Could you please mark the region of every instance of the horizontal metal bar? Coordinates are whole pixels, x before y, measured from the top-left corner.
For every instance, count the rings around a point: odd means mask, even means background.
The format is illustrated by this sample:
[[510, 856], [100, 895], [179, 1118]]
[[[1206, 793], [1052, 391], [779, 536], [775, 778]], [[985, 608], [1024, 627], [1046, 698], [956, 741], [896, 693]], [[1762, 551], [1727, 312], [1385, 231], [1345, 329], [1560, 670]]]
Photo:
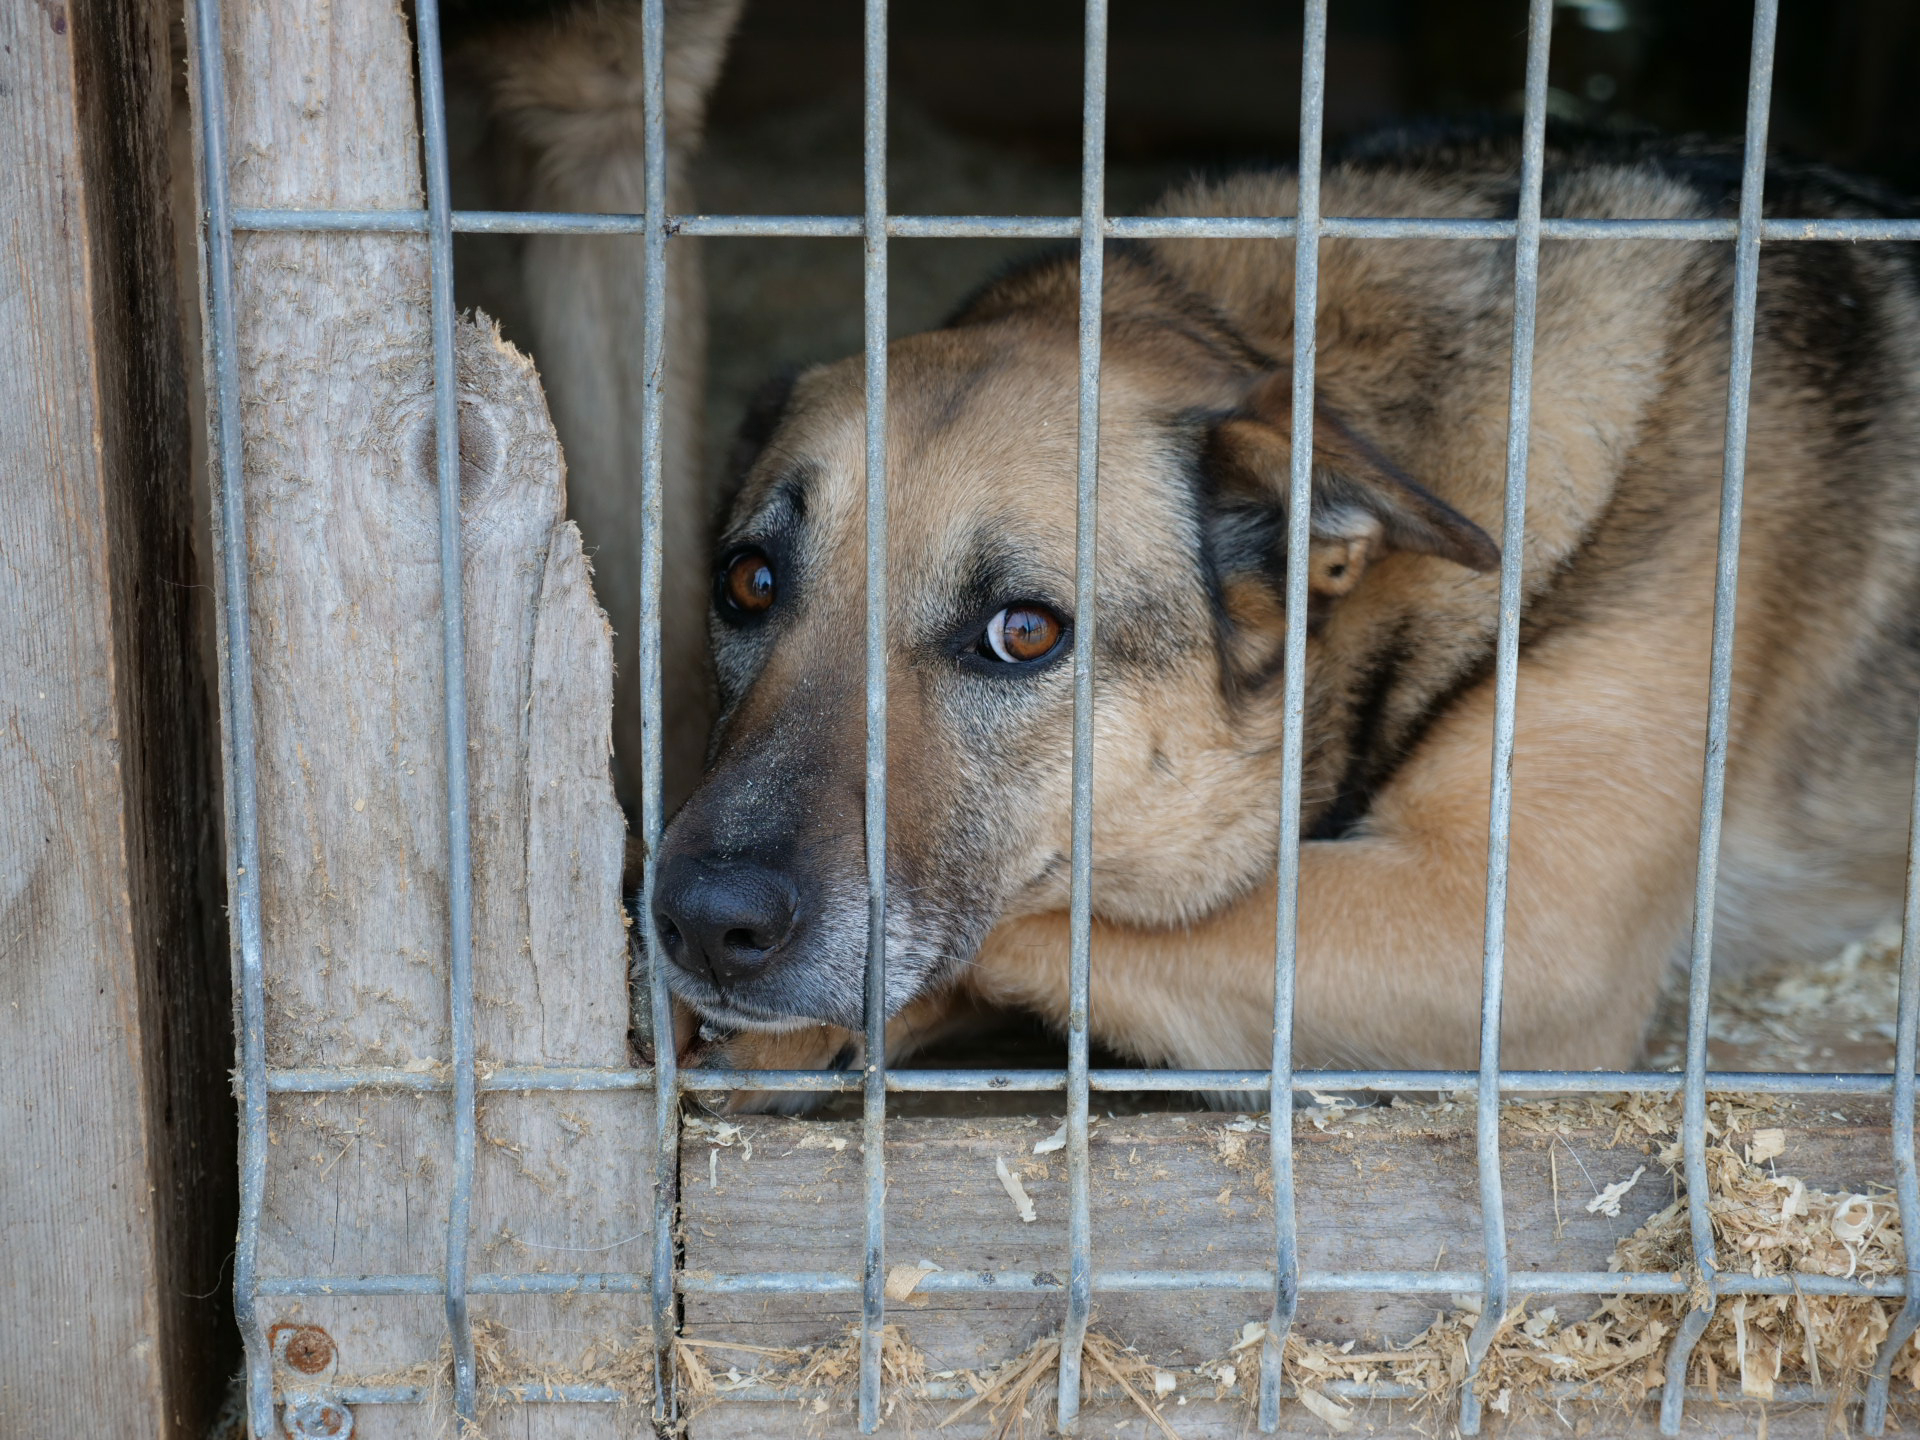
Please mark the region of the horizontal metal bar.
[[[887, 234], [895, 238], [1070, 239], [1080, 232], [1078, 216], [904, 215], [887, 217]], [[1542, 219], [1541, 235], [1554, 240], [1628, 240], [1731, 241], [1738, 236], [1738, 220], [1713, 218], [1560, 218]], [[426, 233], [425, 210], [321, 210], [243, 208], [234, 210], [234, 230], [366, 233]], [[669, 234], [716, 237], [859, 238], [865, 230], [859, 215], [725, 215], [687, 214], [668, 217]], [[566, 212], [454, 211], [451, 224], [457, 233], [606, 235], [644, 233], [644, 215]], [[1293, 238], [1297, 227], [1294, 217], [1140, 216], [1107, 218], [1101, 228], [1107, 237], [1120, 239], [1185, 238]], [[1320, 222], [1323, 237], [1382, 239], [1507, 240], [1517, 233], [1515, 221], [1432, 217], [1327, 217]], [[1836, 219], [1780, 217], [1762, 221], [1759, 234], [1766, 243], [1920, 241], [1920, 220], [1872, 217]]]
[[1759, 228], [1762, 240], [1771, 243], [1807, 241], [1842, 241], [1855, 242], [1920, 240], [1920, 219], [1875, 218], [1819, 219], [1773, 218], [1761, 220]]
[[[632, 1397], [616, 1387], [579, 1384], [555, 1384], [532, 1378], [526, 1382], [491, 1387], [493, 1404], [586, 1403], [620, 1403]], [[428, 1403], [432, 1397], [426, 1386], [346, 1386], [336, 1388], [318, 1387], [316, 1392], [344, 1406]], [[1426, 1397], [1427, 1387], [1403, 1382], [1329, 1380], [1315, 1387], [1340, 1400], [1412, 1400]], [[830, 1387], [747, 1384], [725, 1389], [719, 1398], [726, 1403], [793, 1403], [831, 1394]], [[915, 1398], [938, 1401], [959, 1401], [972, 1398], [976, 1392], [969, 1382], [958, 1380], [928, 1380], [912, 1387]], [[1829, 1387], [1795, 1384], [1774, 1386], [1772, 1403], [1782, 1405], [1827, 1404], [1835, 1395]], [[1550, 1399], [1573, 1399], [1604, 1392], [1602, 1386], [1559, 1381], [1539, 1389]], [[1088, 1398], [1103, 1400], [1123, 1398], [1121, 1389], [1091, 1380], [1085, 1382]], [[1704, 1386], [1689, 1386], [1688, 1399], [1709, 1400], [1715, 1398]], [[1174, 1370], [1208, 1384], [1217, 1383], [1212, 1373]], [[1291, 1385], [1282, 1392], [1284, 1398], [1296, 1398]]]
[[[1483, 1277], [1480, 1271], [1304, 1271], [1299, 1278], [1302, 1293], [1365, 1293], [1450, 1294], [1478, 1292]], [[1107, 1293], [1269, 1291], [1275, 1282], [1272, 1270], [1094, 1271], [1093, 1289]], [[861, 1277], [833, 1272], [766, 1272], [739, 1274], [684, 1272], [678, 1279], [683, 1294], [858, 1294]], [[1516, 1274], [1512, 1288], [1516, 1295], [1571, 1293], [1605, 1295], [1628, 1294], [1679, 1295], [1688, 1293], [1689, 1278], [1676, 1274], [1650, 1273], [1529, 1271]], [[1723, 1278], [1723, 1293], [1901, 1297], [1906, 1292], [1903, 1278], [1867, 1281], [1797, 1274], [1771, 1277], [1732, 1275]], [[1052, 1271], [948, 1271], [925, 1275], [916, 1290], [947, 1293], [1064, 1292], [1066, 1279]]]
[[[429, 1093], [449, 1091], [452, 1082], [444, 1073], [389, 1067], [279, 1068], [268, 1072], [267, 1088], [272, 1094], [335, 1093], [365, 1089]], [[1680, 1093], [1685, 1079], [1680, 1071], [1502, 1071], [1499, 1089], [1508, 1094]], [[924, 1069], [887, 1072], [887, 1089], [894, 1093], [1022, 1093], [1065, 1090], [1065, 1070]], [[480, 1073], [479, 1088], [485, 1092], [650, 1090], [654, 1080], [651, 1068], [513, 1066]], [[1266, 1070], [1113, 1069], [1090, 1070], [1091, 1090], [1107, 1093], [1179, 1092], [1188, 1091], [1264, 1094], [1270, 1081]], [[1475, 1071], [1299, 1071], [1292, 1078], [1296, 1096], [1357, 1091], [1382, 1094], [1476, 1091], [1479, 1077]], [[1715, 1093], [1881, 1096], [1893, 1093], [1893, 1075], [1855, 1072], [1724, 1072], [1709, 1075]], [[858, 1091], [862, 1077], [847, 1072], [810, 1070], [694, 1070], [683, 1072], [684, 1088], [699, 1092], [756, 1090], [834, 1093]]]
[[[539, 1379], [530, 1379], [522, 1383], [490, 1386], [490, 1401], [494, 1406], [529, 1403], [621, 1403], [632, 1398], [629, 1392], [610, 1386], [586, 1384], [558, 1384]], [[351, 1386], [315, 1388], [312, 1392], [343, 1406], [429, 1403], [433, 1398], [430, 1389], [417, 1386]], [[276, 1396], [276, 1402], [284, 1401], [288, 1395]]]
[[[862, 1276], [851, 1272], [782, 1272], [724, 1273], [684, 1271], [675, 1276], [679, 1293], [703, 1295], [789, 1294], [858, 1296], [862, 1291]], [[1271, 1269], [1094, 1271], [1092, 1289], [1106, 1293], [1251, 1292], [1270, 1290], [1275, 1280]], [[1483, 1278], [1480, 1271], [1304, 1271], [1299, 1279], [1301, 1292], [1440, 1294], [1476, 1293]], [[1513, 1294], [1679, 1295], [1688, 1293], [1689, 1278], [1662, 1272], [1521, 1271], [1514, 1274]], [[468, 1287], [471, 1294], [645, 1294], [651, 1285], [648, 1275], [623, 1272], [560, 1274], [542, 1272], [474, 1274]], [[276, 1296], [400, 1296], [441, 1294], [443, 1280], [428, 1274], [371, 1274], [367, 1275], [262, 1277], [258, 1292]], [[1723, 1273], [1718, 1289], [1728, 1295], [1808, 1294], [1829, 1296], [1899, 1298], [1906, 1294], [1903, 1276], [1868, 1281], [1802, 1274], [1763, 1277]], [[1052, 1271], [974, 1271], [954, 1269], [925, 1274], [916, 1289], [930, 1293], [1062, 1292], [1067, 1285], [1064, 1276]]]
[[[540, 1273], [494, 1273], [470, 1275], [467, 1288], [469, 1294], [533, 1294], [548, 1295], [648, 1293], [651, 1284], [650, 1275], [626, 1272]], [[437, 1274], [379, 1274], [264, 1277], [259, 1283], [259, 1294], [284, 1296], [400, 1296], [441, 1294], [445, 1283]]]
[[1080, 233], [1081, 219], [1077, 216], [1026, 216], [926, 215], [926, 216], [890, 216], [886, 225], [892, 238], [986, 238], [1065, 239], [1074, 238]]
[[676, 215], [669, 218], [668, 229], [671, 234], [701, 237], [739, 236], [808, 238], [825, 237], [860, 238], [863, 234], [863, 218], [858, 215], [755, 216], [749, 215]]
[[[1331, 1380], [1317, 1383], [1315, 1388], [1334, 1398], [1350, 1401], [1425, 1399], [1431, 1392], [1424, 1386], [1402, 1382]], [[830, 1388], [750, 1384], [727, 1388], [722, 1398], [728, 1403], [791, 1403], [831, 1394]], [[1773, 1403], [1783, 1405], [1826, 1404], [1834, 1400], [1836, 1392], [1829, 1387], [1796, 1384], [1774, 1386]], [[966, 1400], [978, 1393], [966, 1381], [926, 1381], [912, 1388], [914, 1397], [932, 1400]], [[1612, 1394], [1603, 1383], [1557, 1382], [1538, 1387], [1535, 1392], [1555, 1401]], [[1120, 1388], [1089, 1380], [1085, 1383], [1089, 1398], [1112, 1400], [1125, 1398]], [[1716, 1395], [1703, 1386], [1689, 1386], [1686, 1397], [1705, 1401], [1724, 1399], [1724, 1392]], [[1211, 1371], [1182, 1372], [1176, 1369], [1175, 1374], [1186, 1373], [1205, 1384], [1217, 1384]], [[1297, 1398], [1295, 1388], [1288, 1384], [1281, 1390], [1281, 1399]]]
[[426, 210], [269, 209], [257, 208], [235, 208], [231, 227], [236, 231], [392, 233], [427, 233], [428, 219]]
[[[365, 1089], [430, 1093], [450, 1091], [452, 1081], [443, 1064], [430, 1071], [388, 1067], [294, 1068], [269, 1070], [267, 1087], [270, 1093], [336, 1093]], [[479, 1072], [480, 1091], [602, 1091], [651, 1090], [654, 1072], [647, 1068], [512, 1066]]]

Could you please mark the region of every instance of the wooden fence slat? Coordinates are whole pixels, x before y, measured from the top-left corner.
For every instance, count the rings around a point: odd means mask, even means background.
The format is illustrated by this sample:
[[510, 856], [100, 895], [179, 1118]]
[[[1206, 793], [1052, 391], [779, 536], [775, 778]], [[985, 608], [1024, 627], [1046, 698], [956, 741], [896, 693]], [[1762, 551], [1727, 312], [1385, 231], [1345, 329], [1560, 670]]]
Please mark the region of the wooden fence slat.
[[[440, 618], [425, 241], [418, 237], [250, 234], [237, 238], [236, 267], [262, 849], [269, 1064], [443, 1067], [448, 1058], [447, 875]], [[618, 889], [625, 830], [607, 768], [612, 651], [575, 530], [564, 518], [563, 463], [533, 367], [481, 322], [458, 330], [478, 1050], [480, 1063], [626, 1064], [627, 957]], [[411, 45], [401, 10], [380, 0], [346, 0], [320, 11], [287, 2], [225, 9], [236, 205], [420, 206]], [[276, 1096], [261, 1259], [264, 1274], [441, 1273], [452, 1171], [450, 1105], [444, 1095]], [[474, 1271], [646, 1268], [650, 1103], [644, 1095], [491, 1095], [480, 1106], [471, 1257]], [[446, 1325], [439, 1299], [327, 1297], [269, 1302], [264, 1319], [321, 1325], [337, 1347], [336, 1383], [387, 1378], [441, 1386]], [[509, 1380], [609, 1359], [605, 1337], [631, 1338], [644, 1324], [645, 1296], [474, 1299], [483, 1355], [506, 1354]], [[585, 1437], [619, 1432], [624, 1418], [598, 1405], [526, 1422]], [[422, 1416], [403, 1407], [361, 1406], [356, 1435], [422, 1434]]]
[[0, 1284], [10, 1303], [0, 1335], [0, 1432], [10, 1437], [199, 1435], [236, 1353], [223, 1286], [234, 1190], [225, 957], [220, 953], [208, 683], [197, 634], [209, 618], [192, 562], [188, 435], [169, 199], [167, 7], [75, 0], [0, 8], [0, 113], [11, 147], [0, 177], [0, 1055], [0, 1111], [10, 1122], [0, 1173]]

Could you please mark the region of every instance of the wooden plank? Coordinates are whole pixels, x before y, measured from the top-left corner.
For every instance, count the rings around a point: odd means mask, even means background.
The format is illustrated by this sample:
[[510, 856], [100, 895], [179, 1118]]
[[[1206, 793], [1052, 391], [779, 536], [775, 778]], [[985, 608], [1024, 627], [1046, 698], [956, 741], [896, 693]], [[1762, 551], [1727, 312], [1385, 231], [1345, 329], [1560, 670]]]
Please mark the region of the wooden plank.
[[232, 1212], [232, 1106], [226, 1091], [226, 976], [217, 936], [208, 692], [196, 630], [207, 618], [192, 566], [187, 427], [169, 213], [167, 10], [158, 4], [81, 3], [10, 6], [0, 16], [0, 46], [7, 58], [0, 108], [14, 150], [0, 187], [0, 759], [0, 1107], [14, 1122], [0, 1183], [0, 1281], [16, 1307], [0, 1336], [0, 1431], [12, 1436], [199, 1434], [234, 1350], [219, 1273], [230, 1244], [216, 1218]]
[[[442, 671], [425, 241], [413, 236], [242, 235], [235, 247], [258, 754], [270, 1065], [401, 1065], [444, 1073], [449, 1056]], [[484, 324], [462, 324], [458, 338], [473, 861], [476, 1030], [480, 1064], [627, 1064], [627, 945], [618, 889], [626, 834], [607, 769], [612, 650], [575, 529], [564, 518], [563, 462], [532, 366]], [[380, 0], [346, 0], [320, 12], [293, 3], [227, 7], [227, 53], [236, 205], [420, 206], [410, 40], [402, 11]], [[265, 1274], [440, 1273], [452, 1173], [452, 1122], [445, 1095], [360, 1094], [275, 1097], [261, 1263]], [[474, 1271], [647, 1270], [651, 1098], [631, 1094], [489, 1094], [481, 1102], [470, 1255]], [[472, 1318], [507, 1383], [564, 1369], [589, 1380], [645, 1322], [644, 1296], [474, 1299]], [[333, 1384], [405, 1379], [444, 1394], [446, 1324], [439, 1300], [330, 1297], [267, 1303], [265, 1321], [320, 1325], [334, 1344]], [[363, 1406], [356, 1435], [420, 1434], [422, 1416], [406, 1407]], [[607, 1405], [572, 1411], [569, 1434], [621, 1434], [623, 1419]]]
[[[1296, 1124], [1299, 1229], [1305, 1269], [1478, 1270], [1481, 1253], [1470, 1105]], [[1260, 1269], [1271, 1265], [1273, 1238], [1264, 1137], [1221, 1115], [1132, 1115], [1097, 1121], [1090, 1148], [1095, 1269]], [[682, 1152], [685, 1267], [694, 1274], [785, 1270], [858, 1274], [862, 1249], [859, 1124], [747, 1118], [737, 1135], [690, 1131]], [[948, 1270], [1066, 1273], [1066, 1174], [1061, 1153], [1032, 1154], [1056, 1122], [1051, 1118], [905, 1119], [888, 1124], [888, 1263], [931, 1262]], [[1546, 1126], [1509, 1120], [1503, 1155], [1515, 1299], [1528, 1294], [1528, 1271], [1605, 1270], [1615, 1244], [1674, 1198], [1654, 1140], [1593, 1121]], [[931, 1295], [889, 1307], [889, 1315], [933, 1371], [978, 1369], [1011, 1357], [1061, 1323], [1059, 1292]], [[1097, 1294], [1094, 1323], [1167, 1368], [1190, 1368], [1226, 1357], [1247, 1322], [1264, 1318], [1268, 1302], [1260, 1294]], [[1819, 1102], [1784, 1112], [1786, 1151], [1778, 1165], [1817, 1188], [1860, 1192], [1892, 1178], [1885, 1106]], [[775, 1346], [818, 1345], [838, 1338], [858, 1316], [858, 1296], [693, 1296], [686, 1297], [685, 1334], [698, 1339]], [[1408, 1342], [1451, 1304], [1447, 1297], [1319, 1293], [1303, 1297], [1298, 1324], [1302, 1336], [1374, 1347]], [[751, 1433], [781, 1412], [767, 1401], [719, 1404], [693, 1423], [696, 1439]], [[1178, 1430], [1189, 1437], [1245, 1433], [1244, 1404], [1211, 1406], [1196, 1395], [1178, 1411]], [[1617, 1218], [1585, 1210], [1587, 1199], [1645, 1165], [1648, 1174], [1626, 1195]], [[1038, 1218], [1022, 1224], [996, 1175], [996, 1158], [1020, 1172]], [[1538, 1293], [1564, 1316], [1588, 1314], [1594, 1298]], [[835, 1410], [815, 1434], [854, 1434], [851, 1418]], [[1387, 1426], [1408, 1410], [1376, 1402], [1367, 1422]], [[1653, 1433], [1652, 1422], [1620, 1418], [1621, 1434]]]
[[[1686, 1440], [1830, 1440], [1837, 1433], [1825, 1406], [1771, 1406], [1733, 1400], [1688, 1405]], [[694, 1418], [688, 1433], [700, 1440], [759, 1440], [785, 1433], [817, 1440], [860, 1433], [846, 1406], [831, 1406], [824, 1416], [792, 1401], [722, 1403]], [[1596, 1414], [1568, 1408], [1566, 1420], [1503, 1421], [1491, 1416], [1483, 1432], [1494, 1440], [1576, 1440], [1656, 1440], [1660, 1433], [1653, 1407]], [[1181, 1440], [1252, 1440], [1260, 1434], [1253, 1409], [1238, 1398], [1219, 1400], [1204, 1396], [1164, 1408], [1165, 1420]], [[1359, 1401], [1350, 1422], [1354, 1436], [1425, 1440], [1458, 1434], [1454, 1415], [1402, 1401]], [[1106, 1397], [1083, 1403], [1084, 1433], [1105, 1440], [1153, 1440], [1161, 1433], [1126, 1399]], [[1283, 1440], [1332, 1440], [1334, 1429], [1296, 1404], [1283, 1402], [1277, 1435]], [[931, 1434], [956, 1403], [918, 1405], [909, 1431], [906, 1410], [897, 1410], [879, 1434]], [[944, 1440], [1002, 1440], [1022, 1434], [1018, 1428], [1005, 1432], [977, 1410], [936, 1433]], [[1041, 1423], [1029, 1423], [1026, 1433], [1034, 1440], [1057, 1433]]]

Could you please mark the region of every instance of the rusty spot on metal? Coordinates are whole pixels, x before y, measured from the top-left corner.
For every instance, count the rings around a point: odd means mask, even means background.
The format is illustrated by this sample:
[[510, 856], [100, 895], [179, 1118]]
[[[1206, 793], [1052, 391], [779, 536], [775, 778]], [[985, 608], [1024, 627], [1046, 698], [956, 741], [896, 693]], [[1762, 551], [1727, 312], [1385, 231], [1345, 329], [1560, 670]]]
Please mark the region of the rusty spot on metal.
[[292, 1324], [283, 1322], [272, 1327], [269, 1332], [269, 1344], [274, 1355], [290, 1368], [306, 1375], [320, 1374], [332, 1365], [336, 1354], [334, 1343], [325, 1330], [317, 1326]]

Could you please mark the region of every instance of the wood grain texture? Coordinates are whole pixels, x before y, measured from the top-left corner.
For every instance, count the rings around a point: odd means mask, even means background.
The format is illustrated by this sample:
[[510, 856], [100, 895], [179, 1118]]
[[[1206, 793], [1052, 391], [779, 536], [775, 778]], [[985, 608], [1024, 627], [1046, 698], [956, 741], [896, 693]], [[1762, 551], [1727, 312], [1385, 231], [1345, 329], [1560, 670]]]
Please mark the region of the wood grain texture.
[[[1097, 1121], [1090, 1145], [1095, 1269], [1261, 1269], [1273, 1263], [1265, 1136], [1226, 1129], [1227, 1116], [1142, 1115]], [[1308, 1269], [1477, 1270], [1481, 1251], [1470, 1105], [1446, 1123], [1383, 1127], [1297, 1124], [1296, 1158], [1302, 1266]], [[1031, 1152], [1055, 1120], [902, 1120], [888, 1124], [887, 1263], [928, 1261], [950, 1270], [1067, 1272], [1065, 1157]], [[690, 1131], [682, 1152], [685, 1265], [690, 1272], [823, 1271], [859, 1275], [862, 1167], [859, 1125], [754, 1118], [724, 1147]], [[1508, 1126], [1503, 1159], [1515, 1299], [1528, 1294], [1528, 1271], [1604, 1270], [1616, 1242], [1673, 1199], [1672, 1185], [1639, 1136], [1616, 1145], [1612, 1130], [1577, 1126], [1550, 1135]], [[939, 1371], [995, 1365], [1060, 1326], [1064, 1300], [1054, 1293], [930, 1295], [888, 1307], [888, 1317]], [[1095, 1293], [1094, 1324], [1166, 1367], [1189, 1367], [1221, 1359], [1270, 1302], [1259, 1294]], [[1794, 1112], [1780, 1166], [1824, 1189], [1863, 1190], [1892, 1176], [1885, 1107], [1819, 1104]], [[858, 1297], [687, 1296], [684, 1333], [695, 1338], [763, 1345], [815, 1345], [838, 1338], [858, 1316]], [[1451, 1303], [1444, 1297], [1312, 1293], [1301, 1299], [1300, 1334], [1372, 1347], [1411, 1340]], [[695, 1440], [801, 1428], [802, 1414], [787, 1404], [721, 1403], [693, 1422]], [[1249, 1432], [1244, 1403], [1212, 1404], [1209, 1384], [1169, 1417], [1189, 1440]], [[1362, 1420], [1385, 1434], [1435, 1433], [1433, 1418], [1375, 1401]], [[1646, 1164], [1648, 1171], [1613, 1218], [1585, 1211], [1585, 1200]], [[996, 1157], [1021, 1173], [1038, 1219], [1022, 1224], [995, 1172]], [[1702, 1405], [1696, 1420], [1718, 1413], [1731, 1428], [1698, 1432], [1752, 1434], [1752, 1406], [1721, 1413]], [[1611, 1416], [1599, 1434], [1654, 1434], [1650, 1416]], [[857, 1433], [844, 1405], [809, 1426], [826, 1437]], [[1592, 1298], [1536, 1293], [1567, 1317], [1591, 1310]], [[1328, 1434], [1326, 1426], [1289, 1408], [1289, 1434]], [[1778, 1435], [1818, 1433], [1785, 1411], [1772, 1420]], [[1101, 1409], [1100, 1434], [1130, 1413], [1120, 1402]], [[924, 1429], [953, 1407], [924, 1405], [914, 1423]], [[949, 1433], [986, 1436], [991, 1428], [967, 1420]]]
[[193, 579], [187, 423], [169, 212], [167, 9], [155, 3], [10, 6], [0, 17], [0, 111], [14, 147], [0, 185], [0, 874], [0, 1108], [15, 1120], [0, 1177], [0, 1280], [16, 1306], [0, 1335], [0, 1434], [196, 1435], [206, 1420], [234, 1351], [222, 1283], [234, 1189], [226, 979], [212, 886], [217, 876], [209, 742], [212, 709], [197, 631], [209, 618]]
[[[1757, 1402], [1734, 1401], [1721, 1404], [1690, 1403], [1686, 1423], [1686, 1440], [1831, 1440], [1837, 1433], [1824, 1406], [1763, 1406]], [[791, 1401], [721, 1404], [697, 1417], [688, 1431], [697, 1440], [762, 1440], [775, 1435], [831, 1440], [860, 1433], [845, 1404], [816, 1416]], [[1488, 1419], [1483, 1433], [1492, 1440], [1653, 1440], [1660, 1434], [1654, 1409], [1595, 1414], [1568, 1409], [1566, 1421]], [[1428, 1440], [1458, 1434], [1453, 1415], [1402, 1401], [1358, 1402], [1348, 1435], [1376, 1440]], [[1165, 1419], [1180, 1440], [1254, 1440], [1261, 1435], [1251, 1408], [1237, 1397], [1221, 1400], [1205, 1395], [1163, 1408]], [[884, 1435], [937, 1434], [941, 1440], [1003, 1440], [997, 1423], [976, 1410], [945, 1429], [935, 1429], [955, 1405], [954, 1401], [921, 1406], [909, 1430], [902, 1410], [877, 1432]], [[1104, 1440], [1155, 1440], [1160, 1434], [1128, 1400], [1106, 1397], [1082, 1403], [1084, 1434]], [[1299, 1405], [1283, 1402], [1277, 1435], [1283, 1440], [1337, 1440], [1336, 1431]], [[1034, 1440], [1050, 1440], [1056, 1431], [1031, 1423], [1026, 1433]]]
[[[426, 250], [421, 237], [242, 235], [236, 265], [260, 808], [270, 1064], [401, 1065], [443, 1072], [449, 1056], [443, 691]], [[483, 322], [461, 324], [457, 338], [473, 843], [476, 1030], [479, 1063], [626, 1064], [627, 953], [618, 889], [625, 831], [608, 775], [611, 648], [575, 528], [564, 519], [563, 462], [532, 365]], [[379, 0], [351, 0], [318, 10], [289, 1], [226, 9], [236, 205], [420, 206], [410, 38], [400, 9]], [[453, 1134], [446, 1096], [357, 1094], [274, 1099], [261, 1265], [265, 1274], [440, 1273], [446, 1240]], [[642, 1095], [487, 1095], [481, 1102], [471, 1245], [475, 1271], [644, 1269], [648, 1251], [650, 1101]], [[320, 1324], [336, 1342], [339, 1380], [437, 1372], [447, 1331], [438, 1299], [327, 1298], [270, 1305], [265, 1318]], [[644, 1297], [474, 1300], [473, 1318], [510, 1358], [509, 1380], [534, 1369], [589, 1368], [586, 1352], [644, 1324]], [[357, 1436], [414, 1435], [433, 1423], [402, 1407], [362, 1407]], [[568, 1434], [615, 1434], [618, 1416], [604, 1407], [575, 1411]]]

